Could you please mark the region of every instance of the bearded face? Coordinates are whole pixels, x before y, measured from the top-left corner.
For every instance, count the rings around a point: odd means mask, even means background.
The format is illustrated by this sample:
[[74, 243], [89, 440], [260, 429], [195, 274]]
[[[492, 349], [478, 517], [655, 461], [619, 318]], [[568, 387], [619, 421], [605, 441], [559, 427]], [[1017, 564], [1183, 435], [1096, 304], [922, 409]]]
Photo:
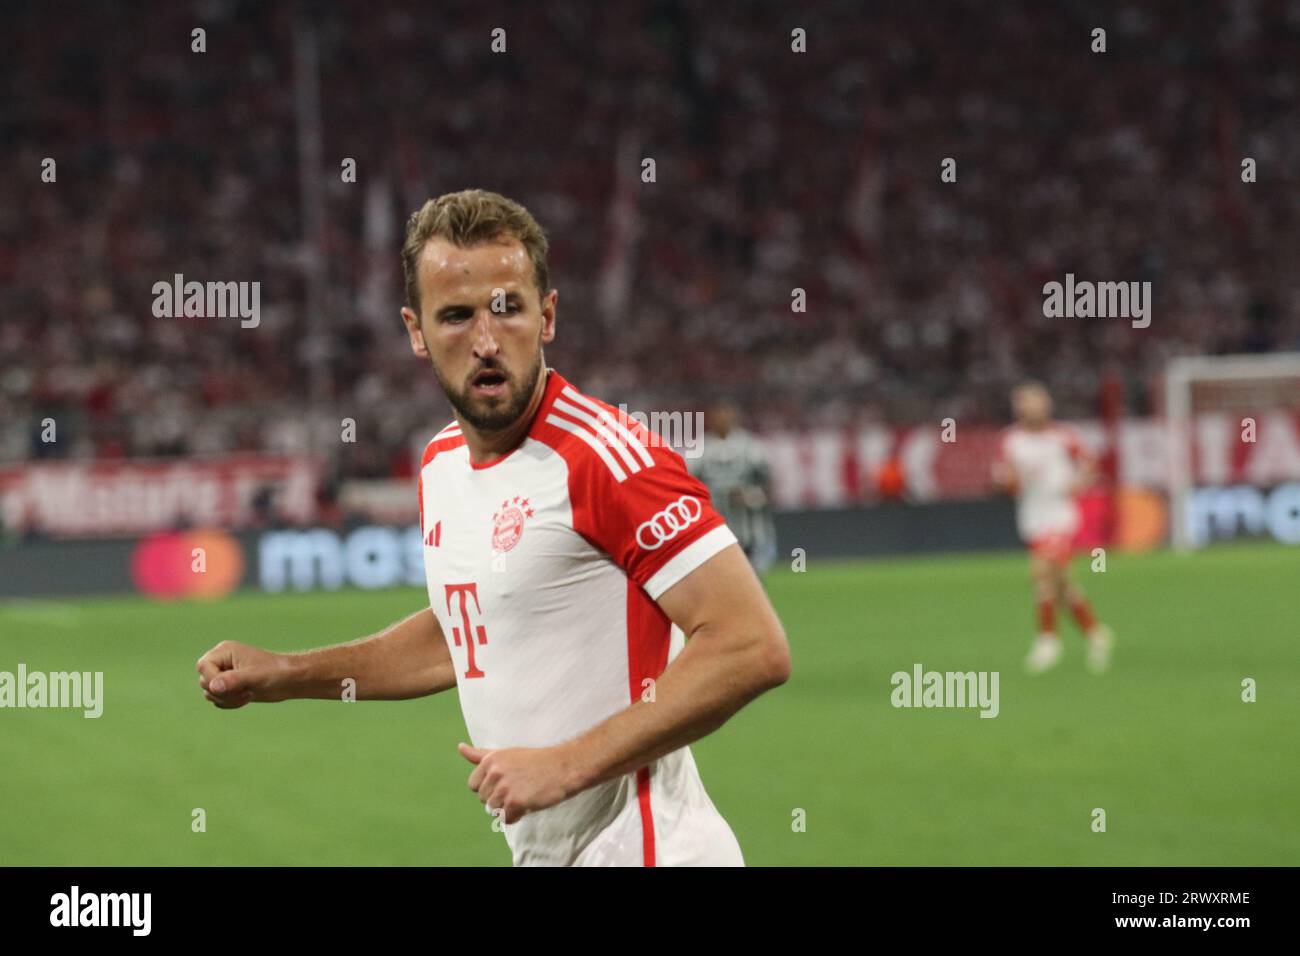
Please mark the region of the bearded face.
[[535, 284], [533, 263], [521, 241], [509, 236], [463, 248], [436, 236], [427, 242], [419, 261], [420, 317], [408, 308], [401, 310], [415, 354], [429, 360], [439, 383], [463, 425], [482, 435], [501, 432], [518, 423], [536, 396], [544, 365], [542, 346], [554, 338], [556, 290], [542, 296]]
[[448, 400], [462, 421], [482, 432], [500, 431], [514, 424], [525, 412], [536, 389], [543, 365], [540, 342], [531, 362], [522, 374], [513, 372], [497, 359], [484, 359], [481, 368], [473, 371], [458, 385], [448, 379], [435, 361], [434, 372]]

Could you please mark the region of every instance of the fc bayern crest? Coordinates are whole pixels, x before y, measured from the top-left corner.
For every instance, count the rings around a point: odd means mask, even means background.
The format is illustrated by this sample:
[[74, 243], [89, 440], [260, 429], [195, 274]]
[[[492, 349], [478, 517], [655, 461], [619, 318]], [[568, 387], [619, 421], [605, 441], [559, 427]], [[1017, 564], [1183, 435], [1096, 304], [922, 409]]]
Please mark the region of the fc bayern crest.
[[532, 517], [534, 513], [528, 500], [516, 496], [511, 500], [503, 501], [500, 511], [493, 515], [492, 547], [495, 552], [502, 553], [512, 550], [518, 543], [522, 535], [526, 518]]

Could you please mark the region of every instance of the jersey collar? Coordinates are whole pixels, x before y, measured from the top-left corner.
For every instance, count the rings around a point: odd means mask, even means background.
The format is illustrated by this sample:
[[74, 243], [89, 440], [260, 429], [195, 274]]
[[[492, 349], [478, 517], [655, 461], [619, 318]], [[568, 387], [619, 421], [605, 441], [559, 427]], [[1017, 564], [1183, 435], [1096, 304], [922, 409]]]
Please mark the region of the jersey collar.
[[570, 384], [555, 370], [548, 367], [546, 371], [547, 377], [543, 398], [537, 409], [529, 428], [526, 437], [535, 439], [554, 403], [560, 394]]

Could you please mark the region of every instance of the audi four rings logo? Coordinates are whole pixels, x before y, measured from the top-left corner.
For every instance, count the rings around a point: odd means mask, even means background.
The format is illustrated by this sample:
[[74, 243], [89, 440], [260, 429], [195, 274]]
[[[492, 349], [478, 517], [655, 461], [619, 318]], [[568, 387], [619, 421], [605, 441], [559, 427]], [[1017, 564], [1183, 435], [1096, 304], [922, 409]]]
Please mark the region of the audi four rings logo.
[[702, 513], [702, 505], [696, 497], [686, 495], [682, 497], [639, 526], [636, 533], [637, 542], [644, 550], [656, 550], [699, 518]]

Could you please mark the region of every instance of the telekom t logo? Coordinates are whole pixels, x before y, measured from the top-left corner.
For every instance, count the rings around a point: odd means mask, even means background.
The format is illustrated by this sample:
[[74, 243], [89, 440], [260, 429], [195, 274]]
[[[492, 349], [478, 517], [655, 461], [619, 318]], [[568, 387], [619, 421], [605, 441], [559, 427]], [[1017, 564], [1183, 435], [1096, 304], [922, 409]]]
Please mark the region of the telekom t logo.
[[[478, 600], [476, 583], [445, 584], [448, 615], [452, 614], [452, 596], [460, 594], [459, 611], [462, 620], [468, 657], [468, 669], [465, 673], [465, 678], [479, 678], [486, 675], [475, 664], [474, 636], [482, 646], [487, 643], [484, 625], [471, 625], [468, 597], [473, 597], [475, 614], [482, 615]], [[461, 644], [462, 628], [452, 627], [454, 643], [458, 648]]]

